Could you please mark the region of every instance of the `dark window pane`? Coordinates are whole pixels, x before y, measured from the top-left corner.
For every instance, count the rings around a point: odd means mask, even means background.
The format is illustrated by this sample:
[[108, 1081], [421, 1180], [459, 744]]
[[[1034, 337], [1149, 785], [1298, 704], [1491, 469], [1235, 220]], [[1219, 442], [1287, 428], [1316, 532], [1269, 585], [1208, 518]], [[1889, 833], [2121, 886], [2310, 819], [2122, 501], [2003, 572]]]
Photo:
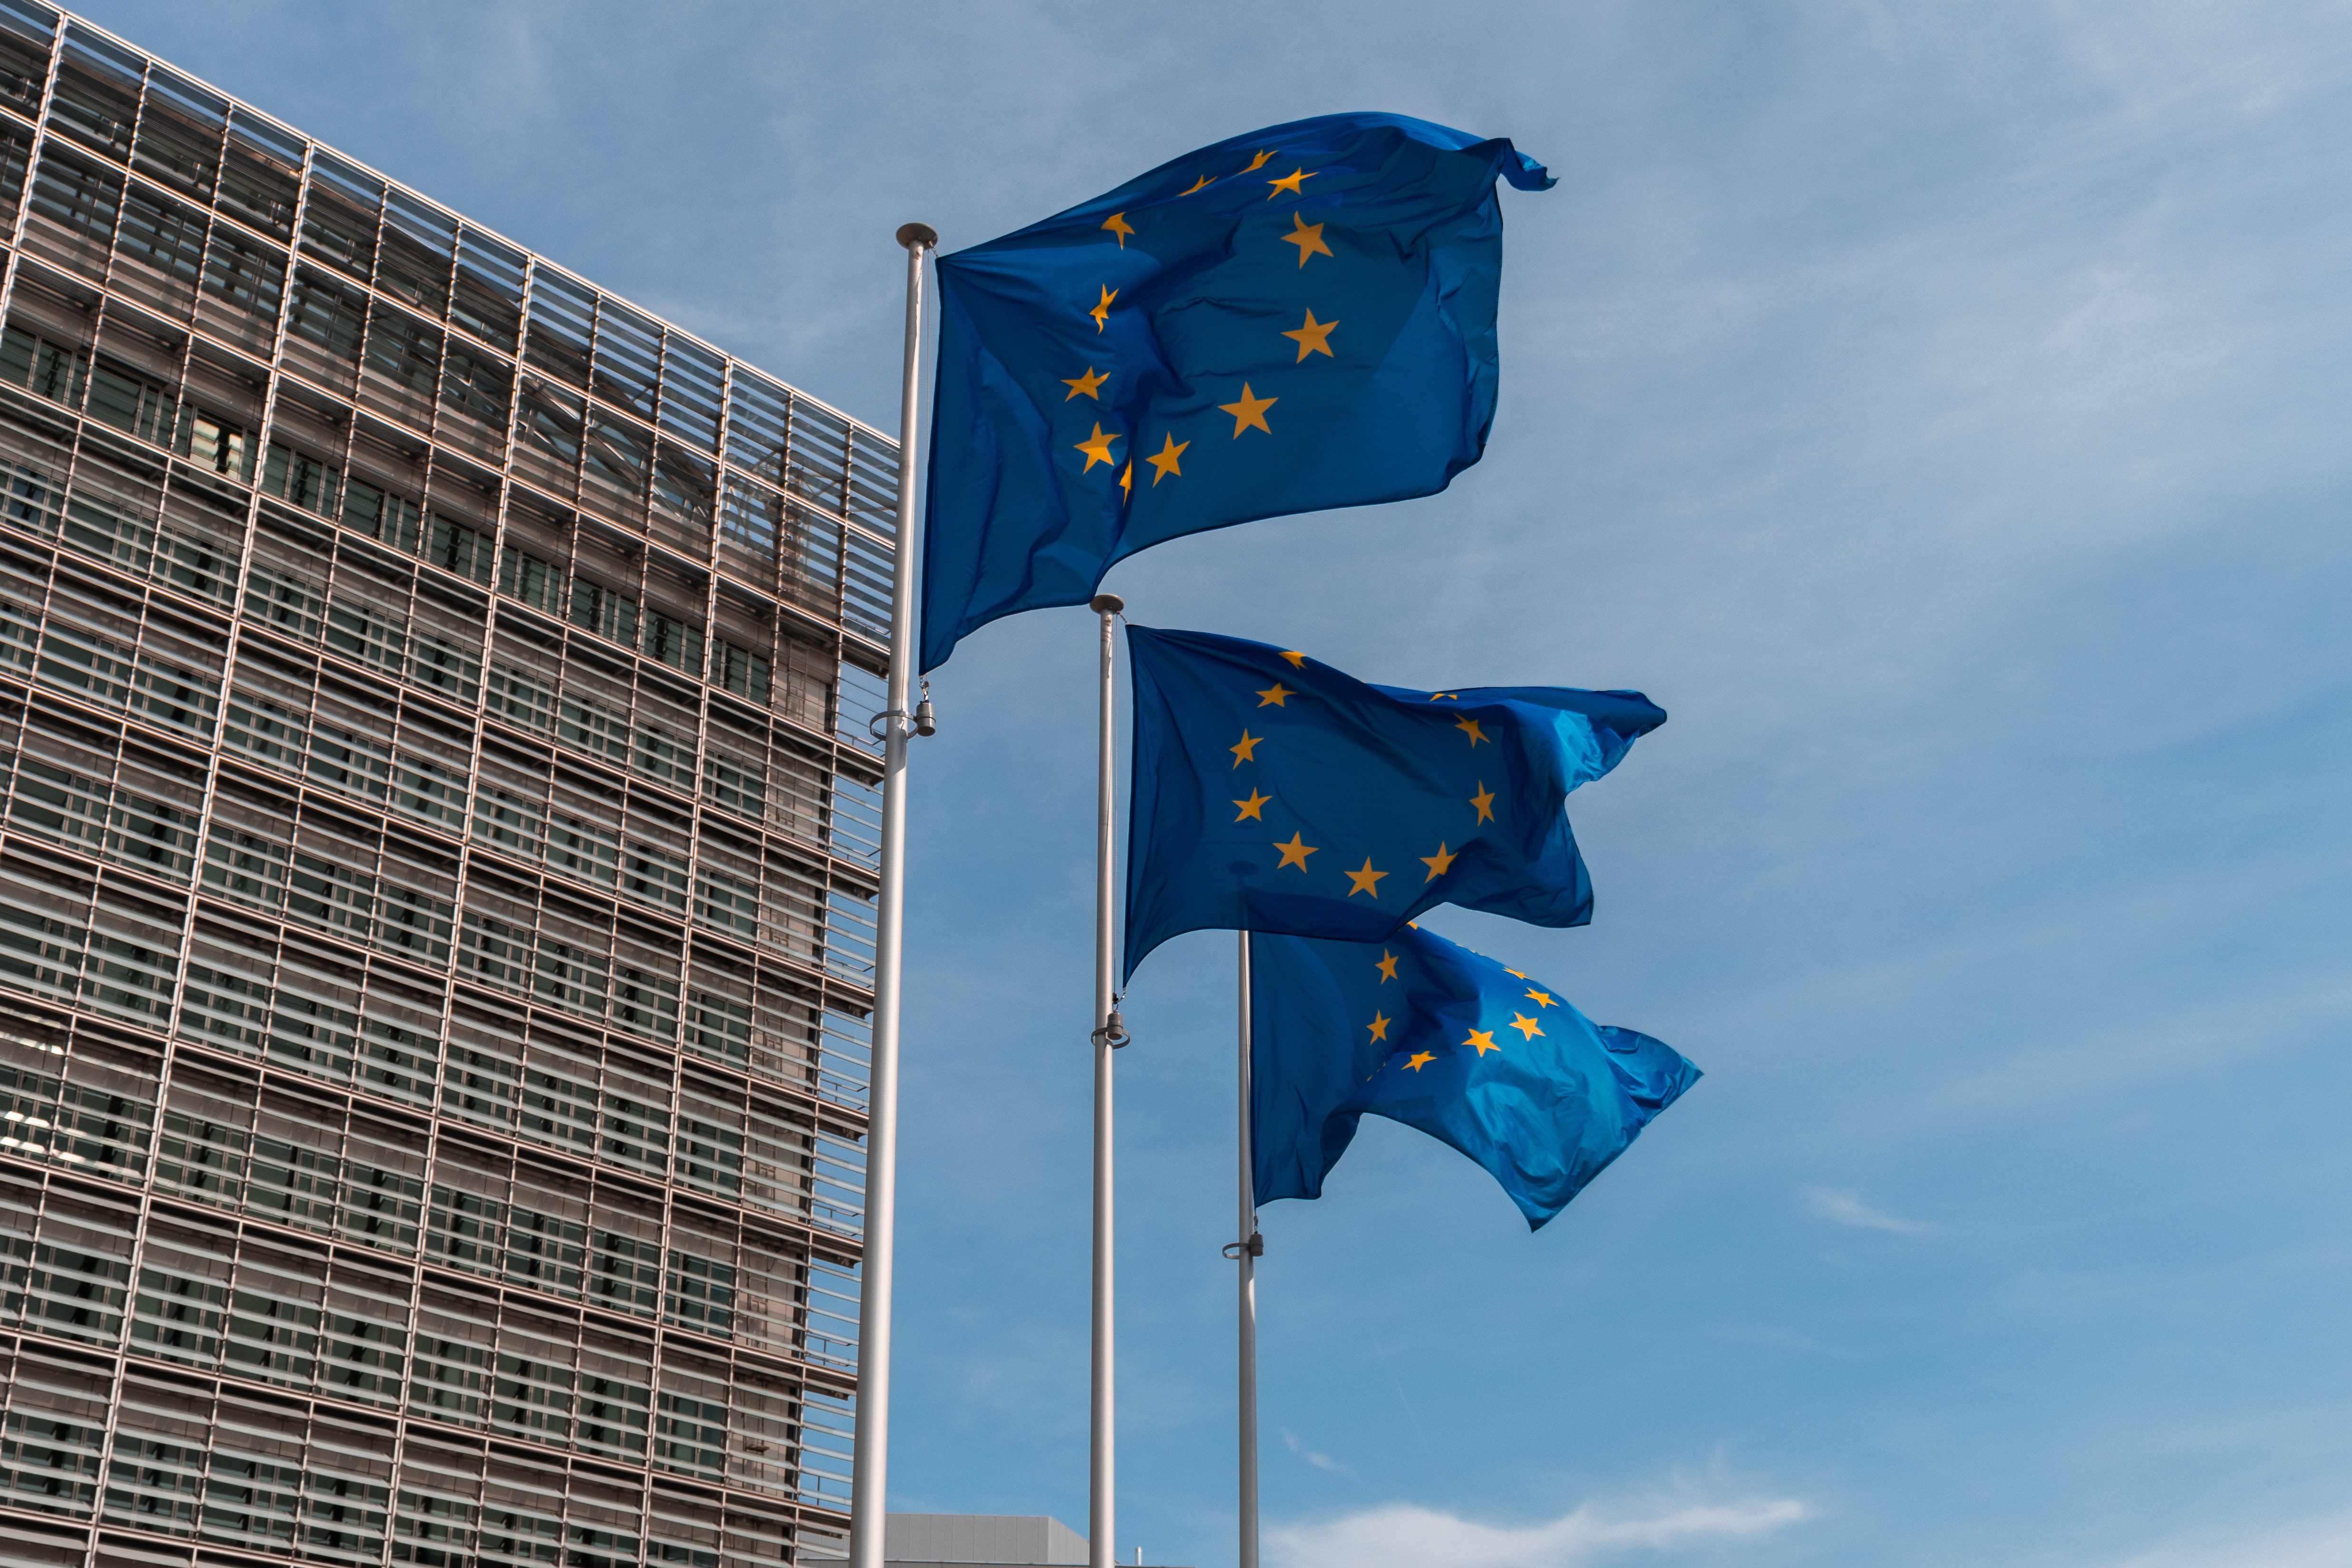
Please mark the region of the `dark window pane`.
[[597, 327], [593, 390], [599, 395], [650, 419], [656, 413], [662, 334], [660, 324], [606, 297], [602, 302]]
[[240, 112], [232, 117], [220, 181], [222, 205], [243, 220], [278, 237], [290, 238], [303, 153], [302, 144], [278, 129]]
[[119, 160], [129, 160], [144, 61], [76, 25], [68, 28], [67, 55], [59, 68], [50, 123], [70, 138]]
[[447, 305], [456, 239], [456, 220], [395, 187], [387, 192], [382, 252], [378, 266], [377, 286], [384, 292], [399, 297], [437, 319]]
[[225, 226], [214, 232], [207, 255], [203, 285], [205, 290], [266, 321], [276, 321], [284, 288], [286, 262], [284, 255]]
[[202, 212], [133, 186], [126, 197], [117, 247], [126, 258], [191, 284], [197, 279], [204, 255], [206, 217]]
[[135, 163], [140, 171], [203, 198], [210, 196], [219, 164], [227, 103], [205, 89], [160, 67], [152, 71], [140, 126]]
[[26, 22], [13, 16], [0, 15], [0, 99], [29, 116], [36, 112], [47, 75], [50, 38], [46, 33], [37, 38], [27, 30]]
[[486, 342], [511, 352], [517, 347], [524, 290], [526, 259], [524, 255], [470, 227], [464, 233], [457, 258], [452, 317], [457, 325]]
[[299, 271], [293, 302], [292, 332], [324, 349], [339, 361], [354, 362], [359, 358], [366, 314], [363, 293], [305, 267]]
[[504, 431], [512, 384], [512, 370], [495, 358], [459, 346], [448, 350], [443, 372], [442, 400], [450, 407], [494, 430]]
[[574, 281], [541, 265], [535, 272], [530, 302], [527, 363], [581, 388], [586, 389], [594, 307], [593, 295]]
[[373, 278], [379, 214], [383, 188], [381, 181], [322, 152], [314, 155], [311, 185], [304, 219], [302, 249], [341, 270], [363, 280]]
[[368, 334], [366, 362], [368, 368], [389, 378], [405, 389], [431, 397], [435, 392], [438, 375], [442, 333], [432, 326], [396, 310], [378, 305], [374, 310]]
[[103, 240], [110, 237], [122, 195], [122, 176], [86, 158], [55, 147], [44, 155], [37, 176], [33, 202], [33, 212], [79, 234]]

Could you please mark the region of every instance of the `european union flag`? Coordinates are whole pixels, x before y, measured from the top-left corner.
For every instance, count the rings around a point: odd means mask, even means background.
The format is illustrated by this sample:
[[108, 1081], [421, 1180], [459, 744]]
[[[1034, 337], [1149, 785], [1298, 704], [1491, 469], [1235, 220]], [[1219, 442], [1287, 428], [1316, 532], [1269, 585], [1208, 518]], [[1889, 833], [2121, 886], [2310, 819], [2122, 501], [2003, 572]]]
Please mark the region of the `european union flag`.
[[1414, 926], [1382, 945], [1253, 934], [1251, 941], [1254, 1184], [1257, 1202], [1317, 1196], [1367, 1113], [1385, 1116], [1449, 1143], [1492, 1173], [1536, 1229], [1550, 1219], [1702, 1075], [1696, 1067], [1659, 1040], [1633, 1031], [1592, 1024], [1549, 986]]
[[1196, 929], [1241, 929], [1351, 941], [1381, 941], [1425, 909], [1446, 902], [1552, 927], [1585, 923], [1591, 905], [1590, 881], [1561, 804], [1568, 792], [1609, 772], [1634, 741], [1667, 717], [1640, 693], [1521, 686], [1417, 691], [1366, 684], [1291, 649], [1209, 634], [1129, 626], [1128, 640], [1133, 680], [1133, 750], [1125, 968], [1129, 974], [1160, 941]]
[[1481, 455], [1496, 405], [1501, 224], [1495, 179], [1538, 190], [1554, 182], [1510, 144], [1391, 114], [1350, 113], [1284, 124], [1196, 151], [1082, 205], [937, 262], [941, 313], [923, 568], [922, 668], [943, 664], [959, 639], [988, 621], [1025, 609], [1087, 603], [1112, 563], [1161, 541], [1245, 521], [1433, 494]]

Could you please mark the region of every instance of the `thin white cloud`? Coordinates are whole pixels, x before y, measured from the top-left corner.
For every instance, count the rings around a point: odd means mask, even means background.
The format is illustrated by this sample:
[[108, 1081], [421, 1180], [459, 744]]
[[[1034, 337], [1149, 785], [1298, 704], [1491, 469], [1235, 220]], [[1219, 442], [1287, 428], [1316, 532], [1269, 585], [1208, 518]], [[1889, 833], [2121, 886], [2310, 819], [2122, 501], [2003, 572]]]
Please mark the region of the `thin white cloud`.
[[1853, 1349], [1831, 1344], [1783, 1326], [1754, 1323], [1722, 1325], [1712, 1331], [1715, 1337], [1731, 1342], [1750, 1344], [1816, 1356], [1844, 1360], [1859, 1359], [1862, 1353]]
[[1873, 1229], [1899, 1234], [1917, 1234], [1926, 1229], [1926, 1226], [1889, 1215], [1866, 1205], [1855, 1194], [1815, 1189], [1808, 1194], [1811, 1210], [1821, 1216], [1854, 1228]]
[[2109, 1568], [2341, 1568], [2352, 1560], [2352, 1514], [2338, 1513], [2298, 1520], [2271, 1530], [2214, 1530], [2177, 1536], [2138, 1554], [2114, 1562]]
[[1355, 1479], [1357, 1473], [1349, 1467], [1328, 1455], [1305, 1447], [1295, 1434], [1287, 1428], [1283, 1428], [1281, 1434], [1289, 1450], [1318, 1468]]
[[1670, 1548], [1687, 1542], [1755, 1537], [1801, 1521], [1811, 1515], [1807, 1504], [1791, 1499], [1753, 1499], [1722, 1503], [1679, 1502], [1640, 1511], [1602, 1510], [1589, 1504], [1547, 1523], [1517, 1528], [1491, 1526], [1412, 1505], [1389, 1505], [1319, 1523], [1279, 1527], [1267, 1534], [1268, 1561], [1278, 1568], [1574, 1568], [1625, 1550]]

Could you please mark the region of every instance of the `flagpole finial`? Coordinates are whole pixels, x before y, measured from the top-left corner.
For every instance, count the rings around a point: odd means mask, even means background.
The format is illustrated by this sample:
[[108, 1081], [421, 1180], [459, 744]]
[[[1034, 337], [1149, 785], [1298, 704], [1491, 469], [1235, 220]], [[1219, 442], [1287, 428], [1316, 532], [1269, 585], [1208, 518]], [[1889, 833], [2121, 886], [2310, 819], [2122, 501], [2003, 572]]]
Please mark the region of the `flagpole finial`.
[[1118, 614], [1123, 612], [1124, 601], [1120, 596], [1114, 594], [1104, 593], [1096, 595], [1088, 603], [1089, 609], [1099, 614]]
[[896, 236], [897, 242], [904, 248], [935, 248], [939, 240], [938, 233], [927, 225], [917, 223], [910, 223], [899, 226]]

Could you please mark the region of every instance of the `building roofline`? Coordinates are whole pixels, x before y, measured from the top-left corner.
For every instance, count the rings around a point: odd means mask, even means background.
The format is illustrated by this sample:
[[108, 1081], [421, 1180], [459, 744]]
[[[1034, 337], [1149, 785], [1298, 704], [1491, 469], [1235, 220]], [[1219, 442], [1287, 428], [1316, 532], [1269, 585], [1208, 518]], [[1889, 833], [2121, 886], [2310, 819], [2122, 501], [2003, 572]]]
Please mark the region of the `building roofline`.
[[674, 322], [667, 316], [602, 285], [536, 249], [424, 194], [404, 181], [300, 131], [283, 120], [165, 59], [141, 45], [71, 10], [37, 0], [0, 0], [0, 8], [32, 21], [34, 13], [46, 12], [101, 37], [179, 78], [219, 97], [236, 110], [253, 115], [305, 145], [326, 151], [341, 161], [378, 178], [466, 227], [478, 231], [520, 251], [591, 290], [662, 323], [665, 328], [732, 363], [775, 380], [793, 393], [861, 431], [898, 447], [898, 437], [860, 419], [743, 357]]

